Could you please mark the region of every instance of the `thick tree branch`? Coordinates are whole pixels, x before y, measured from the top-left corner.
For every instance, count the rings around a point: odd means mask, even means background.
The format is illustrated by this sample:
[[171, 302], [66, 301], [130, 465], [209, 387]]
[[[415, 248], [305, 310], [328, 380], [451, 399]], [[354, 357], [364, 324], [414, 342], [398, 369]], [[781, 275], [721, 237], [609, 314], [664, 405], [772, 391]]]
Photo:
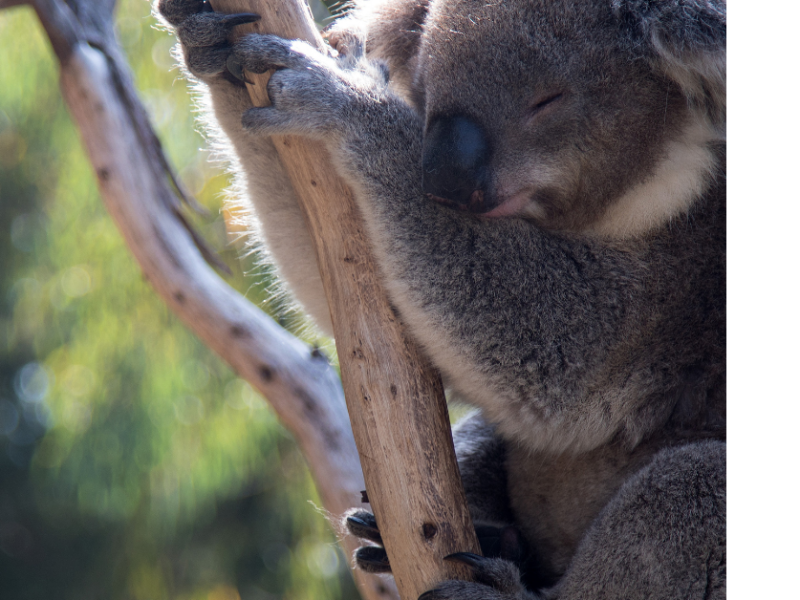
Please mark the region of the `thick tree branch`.
[[[443, 557], [457, 551], [480, 552], [457, 468], [441, 380], [409, 336], [391, 306], [381, 284], [377, 265], [373, 259], [365, 228], [350, 190], [331, 168], [332, 162], [321, 144], [298, 136], [275, 136], [275, 146], [292, 183], [314, 240], [320, 272], [330, 308], [348, 408], [365, 475], [367, 490], [402, 599], [413, 600], [445, 579], [471, 577], [468, 568], [443, 561]], [[253, 12], [262, 15], [261, 21], [241, 27], [241, 32], [254, 31], [307, 41], [322, 51], [326, 50], [304, 0], [211, 0], [215, 9], [225, 12]], [[261, 107], [270, 101], [265, 91], [269, 75], [248, 74], [255, 85], [247, 86], [254, 104]]]

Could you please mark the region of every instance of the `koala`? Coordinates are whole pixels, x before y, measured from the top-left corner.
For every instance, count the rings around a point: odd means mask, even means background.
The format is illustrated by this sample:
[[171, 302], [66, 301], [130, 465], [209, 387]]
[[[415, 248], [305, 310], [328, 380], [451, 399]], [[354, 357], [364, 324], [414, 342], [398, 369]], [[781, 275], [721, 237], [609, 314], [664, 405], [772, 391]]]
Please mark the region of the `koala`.
[[[212, 138], [227, 149], [238, 191], [251, 203], [255, 241], [267, 251], [298, 300], [324, 331], [332, 330], [310, 238], [270, 136], [293, 133], [321, 141], [357, 199], [389, 296], [411, 333], [456, 395], [478, 408], [453, 430], [460, 471], [484, 556], [461, 552], [445, 558], [469, 565], [473, 581], [445, 581], [421, 596], [427, 600], [725, 598], [725, 65], [726, 7], [722, 0], [381, 0], [357, 2], [327, 33], [331, 48], [322, 53], [302, 42], [255, 34], [233, 41], [234, 27], [259, 18], [250, 14], [222, 15], [200, 0], [158, 0], [158, 11], [177, 32], [182, 63], [201, 91]], [[391, 572], [373, 515], [356, 509], [345, 519], [350, 532], [372, 543], [355, 553], [358, 566], [374, 572]], [[277, 68], [267, 87], [273, 106], [253, 109], [242, 82], [243, 72], [261, 72]]]

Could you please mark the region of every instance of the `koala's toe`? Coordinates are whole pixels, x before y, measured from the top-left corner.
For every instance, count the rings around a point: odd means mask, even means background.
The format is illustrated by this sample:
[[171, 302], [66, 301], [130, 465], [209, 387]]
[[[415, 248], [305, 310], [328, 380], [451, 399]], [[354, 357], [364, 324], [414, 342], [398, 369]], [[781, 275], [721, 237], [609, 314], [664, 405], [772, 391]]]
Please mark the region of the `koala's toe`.
[[254, 22], [260, 19], [259, 15], [252, 13], [225, 14], [213, 13], [194, 14], [181, 23], [177, 32], [182, 44], [191, 47], [210, 47], [222, 45], [226, 45], [231, 31], [235, 26]]
[[230, 47], [210, 47], [206, 48], [196, 48], [185, 51], [185, 59], [188, 69], [195, 75], [201, 77], [214, 75], [225, 71], [228, 57], [230, 54]]
[[472, 582], [454, 580], [444, 582], [435, 588], [426, 592], [419, 596], [418, 600], [518, 600], [528, 599], [524, 596], [511, 596], [488, 586]]
[[503, 593], [512, 595], [523, 592], [524, 588], [520, 579], [520, 572], [516, 565], [510, 561], [496, 558], [486, 558], [476, 554], [464, 552], [460, 552], [446, 556], [445, 560], [452, 562], [458, 562], [468, 566], [472, 569], [476, 582], [492, 588]]
[[[328, 129], [331, 123], [333, 104], [335, 100], [331, 95], [332, 89], [326, 85], [325, 76], [311, 69], [293, 69], [287, 68], [278, 70], [271, 76], [267, 85], [267, 91], [271, 101], [275, 107], [281, 111], [285, 119], [291, 119], [300, 130], [312, 133], [318, 129]], [[276, 124], [283, 121], [277, 120]], [[247, 64], [243, 65], [247, 69]]]
[[364, 54], [364, 48], [365, 44], [364, 37], [364, 33], [360, 31], [344, 30], [337, 31], [333, 30], [327, 36], [329, 43], [338, 53], [340, 57], [359, 58]]
[[382, 538], [378, 528], [376, 520], [373, 514], [367, 511], [361, 510], [356, 510], [347, 515], [345, 521], [347, 529], [350, 534], [362, 539], [366, 539], [375, 543], [382, 544]]
[[176, 26], [180, 25], [183, 21], [192, 15], [210, 10], [210, 5], [202, 0], [159, 0], [157, 7], [159, 12], [171, 25]]
[[301, 69], [308, 66], [308, 58], [302, 54], [297, 52], [293, 46], [297, 43], [272, 35], [250, 34], [243, 37], [235, 43], [233, 51], [237, 61], [241, 63], [245, 70], [255, 73], [262, 73], [272, 69], [286, 68], [291, 69]]
[[357, 566], [364, 571], [372, 573], [390, 573], [391, 569], [388, 557], [384, 548], [374, 546], [365, 546], [357, 549], [354, 556]]

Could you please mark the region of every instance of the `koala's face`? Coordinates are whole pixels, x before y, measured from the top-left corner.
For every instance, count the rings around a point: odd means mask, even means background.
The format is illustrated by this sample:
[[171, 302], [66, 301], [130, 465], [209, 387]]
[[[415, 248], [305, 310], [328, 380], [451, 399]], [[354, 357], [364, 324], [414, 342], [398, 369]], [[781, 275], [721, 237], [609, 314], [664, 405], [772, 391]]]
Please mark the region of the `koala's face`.
[[627, 53], [609, 6], [597, 1], [578, 2], [557, 0], [496, 2], [452, 0], [435, 0], [430, 5], [413, 71], [412, 97], [426, 116], [423, 164], [425, 190], [432, 198], [457, 208], [489, 217], [526, 216], [555, 229], [579, 231], [589, 228], [632, 187], [650, 178], [665, 154], [665, 146], [685, 128], [690, 115], [680, 88], [654, 72], [650, 64]]

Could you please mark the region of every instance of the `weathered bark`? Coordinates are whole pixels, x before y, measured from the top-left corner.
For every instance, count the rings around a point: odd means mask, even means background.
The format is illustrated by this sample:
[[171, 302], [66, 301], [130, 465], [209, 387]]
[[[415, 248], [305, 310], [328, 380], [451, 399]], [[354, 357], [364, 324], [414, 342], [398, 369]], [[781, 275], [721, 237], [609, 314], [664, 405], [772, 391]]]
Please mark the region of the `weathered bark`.
[[[447, 411], [440, 377], [423, 357], [394, 312], [379, 281], [378, 268], [371, 255], [368, 238], [351, 192], [332, 169], [327, 153], [320, 143], [293, 136], [275, 136], [275, 145], [303, 209], [314, 240], [318, 262], [331, 313], [347, 404], [364, 472], [368, 495], [377, 519], [401, 598], [412, 600], [444, 579], [471, 576], [464, 566], [443, 562], [443, 556], [458, 551], [479, 552], [455, 459]], [[301, 0], [211, 0], [215, 9], [225, 12], [252, 12], [262, 15], [261, 21], [242, 27], [240, 33], [251, 31], [276, 34], [289, 39], [302, 39], [323, 50], [324, 44], [313, 22], [307, 4]], [[248, 74], [248, 90], [255, 105], [264, 106], [270, 102], [265, 90], [270, 74]]]

